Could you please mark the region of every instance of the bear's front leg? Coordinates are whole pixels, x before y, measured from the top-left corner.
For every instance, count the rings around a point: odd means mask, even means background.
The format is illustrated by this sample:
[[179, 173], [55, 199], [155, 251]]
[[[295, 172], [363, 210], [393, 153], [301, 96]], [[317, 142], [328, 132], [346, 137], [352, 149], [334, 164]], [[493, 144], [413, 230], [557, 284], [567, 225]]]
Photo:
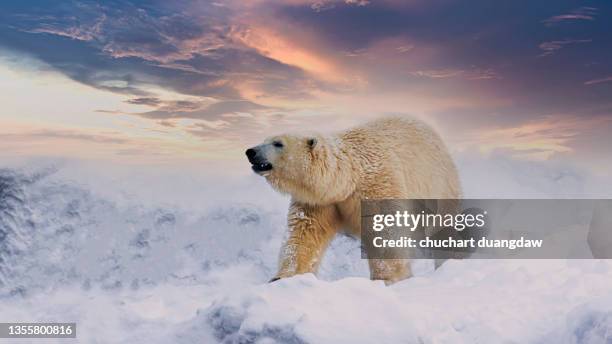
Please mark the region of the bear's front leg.
[[327, 247], [337, 232], [339, 224], [339, 217], [335, 206], [311, 206], [302, 204], [292, 201], [288, 215], [288, 226], [289, 230], [288, 237], [281, 250], [280, 255], [279, 269], [277, 274], [271, 281], [296, 275], [306, 273], [315, 273], [317, 270], [323, 255]]

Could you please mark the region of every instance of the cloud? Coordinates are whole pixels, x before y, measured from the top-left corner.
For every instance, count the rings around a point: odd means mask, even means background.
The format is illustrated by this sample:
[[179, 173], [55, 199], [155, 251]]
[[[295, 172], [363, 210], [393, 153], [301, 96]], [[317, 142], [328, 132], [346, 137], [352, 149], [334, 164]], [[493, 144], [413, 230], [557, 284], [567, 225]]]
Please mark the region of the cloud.
[[113, 7], [97, 4], [79, 4], [72, 9], [80, 14], [78, 19], [73, 13], [69, 14], [58, 13], [39, 17], [32, 16], [33, 21], [27, 24], [35, 26], [31, 28], [23, 28], [24, 32], [51, 34], [89, 42], [100, 48], [103, 53], [115, 58], [136, 57], [148, 61], [163, 63], [190, 59], [196, 54], [204, 55], [209, 53], [214, 54], [214, 50], [224, 45], [223, 35], [228, 33], [229, 27], [221, 22], [224, 18], [217, 13], [200, 22], [196, 21], [199, 17], [178, 13], [155, 16], [143, 8], [125, 2], [124, 6]]
[[159, 125], [170, 128], [174, 128], [176, 127], [176, 123], [167, 120], [163, 120], [158, 122]]
[[430, 78], [433, 79], [460, 78], [471, 80], [475, 80], [496, 79], [501, 78], [493, 70], [489, 69], [483, 69], [485, 70], [477, 69], [466, 70], [452, 69], [436, 69], [432, 70], [422, 70], [409, 73], [415, 76]]
[[547, 160], [556, 155], [566, 153], [575, 153], [574, 143], [601, 127], [610, 127], [612, 123], [612, 118], [608, 116], [585, 117], [581, 116], [562, 115], [556, 114], [528, 120], [514, 124], [502, 125], [496, 125], [475, 129], [465, 135], [459, 140], [463, 146], [477, 147], [480, 152], [487, 153], [503, 151], [514, 158], [525, 160]]
[[138, 98], [134, 98], [126, 100], [125, 102], [129, 104], [142, 105], [152, 106], [156, 106], [160, 105], [161, 101], [159, 98], [153, 97], [142, 97]]
[[59, 130], [37, 130], [23, 133], [12, 133], [0, 134], [0, 137], [4, 137], [6, 139], [26, 139], [30, 140], [47, 139], [75, 140], [80, 141], [84, 141], [96, 143], [115, 144], [122, 144], [128, 142], [128, 140], [119, 137], [115, 134], [94, 134], [84, 133], [81, 131]]
[[568, 13], [551, 17], [542, 21], [549, 26], [562, 22], [584, 20], [589, 21], [593, 21], [597, 15], [598, 9], [593, 7], [582, 7], [573, 10]]
[[[88, 18], [89, 17], [82, 18], [86, 22], [82, 22], [75, 17], [74, 16], [65, 18], [70, 22], [61, 24], [62, 20], [54, 16], [44, 16], [44, 17], [28, 16], [24, 17], [29, 20], [37, 21], [43, 19], [44, 21], [37, 26], [31, 29], [25, 28], [21, 30], [31, 33], [37, 33], [48, 34], [66, 37], [76, 40], [83, 41], [92, 41], [98, 38], [102, 33], [103, 25], [107, 18], [107, 17], [104, 13], [96, 17]], [[24, 16], [19, 16], [23, 18]]]
[[198, 55], [203, 55], [215, 57], [221, 57], [216, 51], [229, 43], [222, 37], [229, 32], [229, 27], [218, 22], [213, 17], [201, 23], [194, 22], [194, 18], [183, 14], [173, 14], [169, 16], [155, 17], [150, 16], [146, 11], [139, 9], [128, 16], [120, 16], [107, 26], [107, 30], [99, 37], [103, 44], [102, 51], [114, 58], [136, 57], [148, 61], [156, 62], [162, 65], [173, 62], [189, 60]]
[[403, 45], [396, 48], [397, 51], [401, 53], [405, 53], [410, 51], [414, 49], [414, 45], [410, 45], [411, 44], [407, 45]]
[[[532, 54], [534, 45], [540, 45], [543, 56], [550, 55], [570, 43], [566, 40], [548, 40], [540, 34], [542, 12], [513, 2], [502, 7], [480, 0], [467, 7], [454, 2], [434, 3], [419, 1], [400, 2], [387, 0], [378, 2], [333, 0], [328, 1], [298, 0], [279, 1], [258, 0], [217, 3], [188, 1], [153, 6], [136, 2], [111, 5], [84, 3], [42, 7], [42, 11], [22, 6], [27, 17], [2, 16], [9, 25], [18, 28], [22, 34], [0, 32], [6, 45], [35, 55], [75, 80], [104, 90], [147, 98], [155, 97], [149, 86], [159, 86], [187, 95], [227, 100], [243, 99], [262, 104], [309, 100], [324, 96], [383, 90], [392, 88], [403, 91], [440, 92], [440, 83], [448, 84], [448, 90], [464, 79], [506, 80], [511, 86], [523, 82], [526, 87], [513, 90], [513, 97], [541, 97], [542, 92], [577, 82], [582, 83], [585, 77], [560, 78], [557, 68], [575, 72], [560, 60], [542, 69], [526, 58]], [[437, 80], [437, 89], [431, 90], [417, 78], [406, 77], [406, 71], [413, 71], [412, 76]], [[605, 28], [594, 27], [593, 42], [605, 42]], [[311, 6], [333, 4], [335, 9], [318, 13]], [[491, 94], [498, 89], [509, 92], [502, 84], [493, 82], [489, 85]], [[610, 53], [590, 50], [589, 56], [605, 59]], [[554, 84], [544, 88], [532, 79], [551, 80]], [[573, 12], [586, 15], [596, 10], [584, 7]], [[473, 8], [484, 8], [489, 15], [483, 16]], [[456, 94], [470, 91], [463, 86]]]
[[589, 80], [584, 82], [584, 85], [590, 85], [602, 83], [612, 82], [612, 76], [610, 76], [606, 77], [597, 79]]
[[75, 80], [103, 90], [142, 97], [149, 97], [153, 95], [148, 89], [150, 84], [157, 85], [185, 94], [230, 99], [246, 98], [252, 95], [263, 96], [308, 98], [310, 92], [324, 86], [324, 82], [316, 81], [299, 65], [288, 64], [235, 39], [240, 31], [248, 29], [234, 23], [229, 9], [206, 3], [182, 3], [182, 9], [162, 6], [154, 9], [125, 2], [117, 6], [82, 4], [67, 4], [58, 8], [42, 8], [39, 12], [17, 15], [0, 15], [10, 25], [0, 26], [3, 36], [2, 45], [31, 54]]
[[250, 27], [233, 34], [235, 39], [255, 49], [264, 55], [288, 65], [292, 65], [309, 72], [321, 75], [321, 77], [332, 76], [335, 74], [334, 66], [320, 56], [299, 46], [286, 37], [279, 33], [262, 27]]
[[366, 6], [371, 2], [368, 0], [346, 0], [342, 1], [334, 0], [317, 0], [312, 2], [310, 6], [314, 11], [319, 12], [330, 10], [336, 7], [337, 4], [342, 3], [347, 5]]
[[457, 77], [463, 75], [464, 71], [462, 70], [444, 69], [440, 69], [442, 70], [425, 70], [412, 72], [413, 75], [418, 76], [437, 79], [440, 78], [452, 78]]
[[563, 40], [557, 40], [544, 42], [539, 45], [539, 48], [544, 52], [538, 56], [548, 56], [553, 54], [557, 51], [563, 48], [564, 46], [582, 43], [587, 43], [592, 42], [592, 39], [567, 39]]
[[257, 113], [264, 110], [272, 110], [273, 108], [265, 106], [244, 100], [230, 100], [228, 101], [219, 101], [211, 104], [207, 104], [203, 102], [185, 101], [178, 101], [162, 102], [158, 109], [155, 110], [134, 114], [142, 117], [152, 119], [196, 119], [210, 121], [215, 120], [224, 115], [232, 115], [244, 113]]
[[76, 26], [74, 27], [60, 28], [56, 28], [52, 26], [41, 25], [41, 27], [27, 31], [31, 33], [41, 33], [67, 37], [73, 39], [83, 41], [91, 41], [95, 39], [97, 29], [93, 29], [80, 27]]

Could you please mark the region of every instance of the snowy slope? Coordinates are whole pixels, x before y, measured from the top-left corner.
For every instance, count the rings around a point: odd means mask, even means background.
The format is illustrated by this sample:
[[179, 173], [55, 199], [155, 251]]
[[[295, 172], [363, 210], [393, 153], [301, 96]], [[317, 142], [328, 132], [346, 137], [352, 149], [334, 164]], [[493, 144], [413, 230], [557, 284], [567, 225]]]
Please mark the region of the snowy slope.
[[[487, 343], [584, 342], [603, 343], [605, 337], [612, 341], [611, 315], [612, 285], [612, 263], [582, 261], [578, 264], [563, 261], [533, 262], [507, 262], [470, 261], [466, 262], [451, 262], [439, 272], [411, 279], [389, 287], [360, 278], [349, 278], [333, 282], [319, 281], [311, 275], [287, 280], [272, 286], [258, 286], [237, 294], [229, 295], [217, 301], [192, 323], [206, 322], [211, 325], [217, 338], [229, 342], [254, 342], [263, 338], [273, 338], [282, 342], [341, 343], [469, 343], [480, 342]], [[595, 307], [587, 301], [596, 297], [606, 300]]]
[[[360, 257], [359, 243], [343, 236], [334, 241], [323, 262], [319, 276], [304, 275], [270, 284], [264, 283], [274, 272], [278, 249], [285, 231], [284, 222], [287, 199], [274, 194], [259, 178], [248, 178], [241, 182], [230, 180], [223, 184], [196, 178], [181, 179], [162, 174], [149, 178], [144, 174], [108, 177], [71, 166], [53, 167], [7, 168], [0, 171], [0, 321], [77, 321], [79, 342], [120, 343], [371, 343], [490, 343], [612, 343], [612, 261], [583, 260], [515, 261], [451, 261], [435, 272], [426, 261], [417, 266], [419, 276], [388, 287], [367, 279], [367, 265]], [[550, 190], [560, 190], [544, 180], [563, 183], [570, 194], [589, 187], [551, 174], [544, 169], [533, 179], [540, 189], [530, 187], [528, 179], [508, 180], [509, 188], [531, 190], [529, 196], [540, 197]], [[172, 191], [165, 186], [172, 179]], [[478, 193], [468, 189], [468, 196]]]

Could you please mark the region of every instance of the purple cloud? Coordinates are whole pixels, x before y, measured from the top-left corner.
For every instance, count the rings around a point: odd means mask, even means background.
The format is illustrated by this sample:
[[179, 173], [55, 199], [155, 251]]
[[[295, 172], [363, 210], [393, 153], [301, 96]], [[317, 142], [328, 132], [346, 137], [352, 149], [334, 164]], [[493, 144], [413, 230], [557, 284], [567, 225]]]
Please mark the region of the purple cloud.
[[538, 56], [548, 56], [554, 54], [558, 50], [562, 48], [567, 45], [574, 44], [583, 43], [587, 43], [593, 41], [590, 39], [584, 39], [580, 40], [572, 39], [567, 39], [563, 40], [559, 40], [543, 42], [538, 46], [544, 52]]
[[561, 22], [582, 20], [586, 20], [590, 21], [594, 20], [597, 13], [597, 8], [591, 7], [580, 7], [580, 8], [573, 10], [566, 14], [559, 15], [551, 17], [543, 21], [547, 26], [550, 26]]

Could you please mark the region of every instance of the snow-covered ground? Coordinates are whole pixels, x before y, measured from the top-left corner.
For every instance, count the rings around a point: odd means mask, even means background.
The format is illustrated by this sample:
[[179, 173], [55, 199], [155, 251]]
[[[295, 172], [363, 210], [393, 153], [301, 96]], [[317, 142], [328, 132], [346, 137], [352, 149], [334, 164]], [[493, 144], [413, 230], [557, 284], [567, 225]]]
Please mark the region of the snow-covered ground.
[[[478, 260], [450, 261], [434, 272], [428, 262], [420, 262], [416, 268], [418, 276], [391, 286], [368, 280], [367, 263], [360, 258], [359, 242], [342, 236], [335, 240], [325, 258], [319, 276], [303, 275], [269, 284], [264, 283], [274, 274], [278, 250], [285, 231], [286, 198], [276, 194], [257, 176], [215, 178], [182, 171], [164, 172], [140, 169], [129, 172], [102, 173], [100, 167], [48, 163], [0, 169], [0, 322], [77, 322], [78, 342], [91, 343], [432, 343], [612, 343], [612, 260]], [[487, 163], [463, 162], [464, 183], [467, 197], [611, 197], [600, 181], [557, 166], [506, 166], [502, 160]], [[76, 342], [62, 338], [58, 343]], [[48, 338], [37, 342], [54, 343]]]

